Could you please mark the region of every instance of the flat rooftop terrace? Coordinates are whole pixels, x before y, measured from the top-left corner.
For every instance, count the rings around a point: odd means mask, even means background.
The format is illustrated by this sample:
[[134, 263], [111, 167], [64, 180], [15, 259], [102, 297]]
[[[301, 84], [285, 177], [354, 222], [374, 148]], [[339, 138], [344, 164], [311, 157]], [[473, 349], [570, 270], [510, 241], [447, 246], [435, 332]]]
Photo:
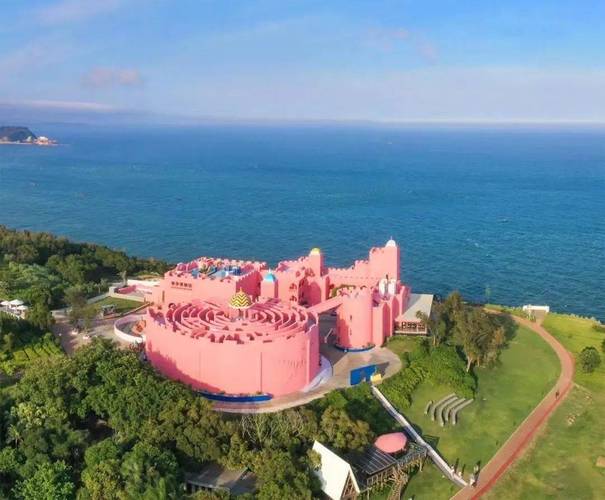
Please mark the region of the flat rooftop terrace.
[[417, 315], [420, 311], [430, 317], [434, 296], [431, 294], [419, 294], [411, 293], [410, 296], [407, 309], [400, 315], [396, 319], [396, 321], [411, 322], [417, 322], [418, 319]]

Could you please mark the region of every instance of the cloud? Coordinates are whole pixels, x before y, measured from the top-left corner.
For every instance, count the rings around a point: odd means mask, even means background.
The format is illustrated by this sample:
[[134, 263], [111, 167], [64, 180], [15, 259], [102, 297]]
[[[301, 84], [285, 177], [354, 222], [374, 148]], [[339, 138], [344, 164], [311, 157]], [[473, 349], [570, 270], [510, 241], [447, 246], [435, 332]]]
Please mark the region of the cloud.
[[344, 72], [323, 71], [259, 75], [255, 73], [239, 74], [237, 79], [224, 77], [191, 79], [173, 91], [168, 101], [172, 110], [185, 113], [222, 117], [285, 119], [297, 120], [314, 119], [398, 121], [539, 122], [605, 122], [605, 70], [512, 67], [502, 66], [472, 67], [444, 67], [433, 65], [405, 71], [369, 72], [348, 71]]
[[99, 89], [103, 88], [122, 87], [139, 87], [143, 85], [144, 81], [139, 71], [131, 68], [117, 68], [97, 67], [92, 69], [83, 76], [82, 83], [85, 87]]
[[100, 103], [91, 102], [56, 100], [17, 100], [19, 101], [1, 102], [0, 100], [0, 106], [9, 107], [26, 108], [38, 110], [81, 111], [104, 113], [120, 111], [117, 107]]
[[418, 56], [429, 62], [436, 62], [438, 58], [438, 51], [436, 46], [422, 34], [400, 27], [398, 28], [376, 28], [369, 30], [366, 41], [370, 45], [383, 51], [390, 52], [403, 44], [411, 46]]
[[38, 9], [34, 15], [40, 23], [50, 25], [81, 21], [82, 20], [111, 12], [121, 7], [125, 2], [125, 0], [61, 0], [51, 5]]

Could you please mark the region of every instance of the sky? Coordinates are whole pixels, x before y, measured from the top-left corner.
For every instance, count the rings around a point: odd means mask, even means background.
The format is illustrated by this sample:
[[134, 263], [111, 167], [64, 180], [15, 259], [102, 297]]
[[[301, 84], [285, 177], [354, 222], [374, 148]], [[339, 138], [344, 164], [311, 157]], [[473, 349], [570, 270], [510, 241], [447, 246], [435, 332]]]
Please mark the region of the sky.
[[605, 1], [593, 0], [423, 0], [413, 1], [299, 0], [0, 0], [0, 112], [24, 110], [49, 116], [146, 116], [160, 121], [164, 117], [241, 120], [319, 120], [415, 122], [605, 122]]

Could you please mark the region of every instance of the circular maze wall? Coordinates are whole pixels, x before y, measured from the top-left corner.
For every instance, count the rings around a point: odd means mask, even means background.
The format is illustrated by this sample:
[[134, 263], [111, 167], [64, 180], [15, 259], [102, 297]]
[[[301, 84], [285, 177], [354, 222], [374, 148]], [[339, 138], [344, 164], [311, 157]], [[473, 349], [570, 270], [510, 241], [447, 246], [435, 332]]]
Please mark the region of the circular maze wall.
[[147, 356], [151, 363], [164, 374], [189, 384], [195, 388], [211, 392], [233, 394], [269, 394], [277, 396], [297, 391], [305, 387], [318, 374], [320, 365], [318, 330], [315, 319], [304, 308], [273, 300], [239, 307], [240, 302], [235, 301], [236, 307], [225, 304], [197, 301], [184, 304], [171, 304], [167, 310], [149, 308], [145, 331]]

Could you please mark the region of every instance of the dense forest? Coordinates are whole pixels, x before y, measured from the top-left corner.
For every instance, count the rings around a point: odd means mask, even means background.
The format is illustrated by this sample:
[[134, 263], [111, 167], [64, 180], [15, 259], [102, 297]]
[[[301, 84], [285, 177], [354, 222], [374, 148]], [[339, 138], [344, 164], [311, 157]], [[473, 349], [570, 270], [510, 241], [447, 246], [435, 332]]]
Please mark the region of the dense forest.
[[66, 297], [71, 289], [72, 296], [77, 294], [90, 296], [106, 291], [111, 281], [142, 273], [163, 273], [168, 267], [167, 263], [156, 259], [131, 257], [121, 251], [114, 250], [102, 245], [75, 242], [46, 233], [13, 230], [0, 225], [0, 299], [19, 298], [31, 305], [28, 319], [42, 328], [48, 328], [51, 321], [50, 310], [66, 305]]
[[[318, 493], [318, 484], [312, 472], [313, 458], [308, 451], [316, 438], [342, 453], [347, 453], [363, 447], [373, 439], [375, 433], [366, 422], [352, 416], [345, 405], [317, 404], [272, 414], [233, 416], [212, 411], [210, 403], [183, 385], [159, 377], [150, 366], [140, 361], [138, 352], [119, 349], [106, 340], [95, 339], [91, 344], [78, 350], [74, 356], [50, 358], [31, 365], [18, 383], [0, 392], [0, 497], [24, 499], [85, 499], [184, 498], [182, 483], [185, 471], [197, 471], [204, 462], [215, 461], [230, 467], [248, 467], [256, 474], [258, 482], [257, 497], [265, 499], [309, 498]], [[364, 404], [378, 405], [367, 393], [355, 406], [359, 412]], [[198, 494], [197, 498], [213, 498], [206, 494]]]

